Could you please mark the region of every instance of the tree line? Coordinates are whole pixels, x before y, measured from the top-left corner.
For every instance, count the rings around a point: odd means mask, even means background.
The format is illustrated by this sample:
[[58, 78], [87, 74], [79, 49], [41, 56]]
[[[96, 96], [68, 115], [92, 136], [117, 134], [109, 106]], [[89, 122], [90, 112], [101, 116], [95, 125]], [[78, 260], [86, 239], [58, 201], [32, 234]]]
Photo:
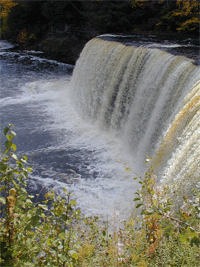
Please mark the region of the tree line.
[[1, 33], [2, 39], [6, 39], [21, 44], [31, 45], [41, 41], [52, 29], [63, 31], [68, 27], [81, 31], [95, 31], [100, 34], [105, 33], [123, 33], [148, 32], [157, 32], [189, 34], [199, 36], [199, 4], [198, 0], [160, 0], [156, 1], [144, 0], [122, 1], [86, 1], [82, 0], [76, 1], [65, 0], [61, 1], [41, 1], [1, 0]]

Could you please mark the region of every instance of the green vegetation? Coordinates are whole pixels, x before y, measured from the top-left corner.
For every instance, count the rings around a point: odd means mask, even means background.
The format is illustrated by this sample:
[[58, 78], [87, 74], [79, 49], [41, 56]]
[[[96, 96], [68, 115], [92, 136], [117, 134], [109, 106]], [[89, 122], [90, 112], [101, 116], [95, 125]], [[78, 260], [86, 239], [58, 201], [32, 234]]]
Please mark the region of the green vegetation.
[[199, 8], [200, 6], [199, 1], [195, 0], [191, 1], [180, 0], [176, 0], [176, 4], [175, 4], [173, 9], [168, 9], [165, 15], [164, 13], [159, 23], [157, 24], [158, 28], [161, 27], [161, 28], [179, 32], [184, 33], [184, 32], [197, 34], [199, 27], [200, 20], [199, 19]]
[[95, 266], [136, 266], [140, 267], [151, 266], [189, 266], [198, 266], [200, 255], [200, 192], [193, 190], [193, 196], [189, 199], [184, 197], [180, 204], [174, 196], [175, 187], [157, 185], [152, 170], [145, 175], [144, 179], [140, 179], [141, 189], [136, 192], [135, 209], [138, 215], [128, 221], [123, 221], [123, 225], [116, 222], [115, 229], [120, 228], [116, 231], [108, 232], [108, 223], [104, 224], [98, 222], [98, 218], [85, 218], [76, 206], [76, 201], [71, 198], [71, 194], [64, 191], [63, 196], [56, 196], [53, 190], [45, 195], [45, 200], [40, 204], [37, 200], [33, 201], [34, 196], [28, 194], [26, 190], [26, 182], [31, 168], [27, 167], [27, 158], [15, 155], [16, 147], [12, 140], [16, 135], [12, 129], [13, 124], [3, 130], [6, 137], [5, 150], [1, 155], [0, 162], [0, 187], [1, 195], [0, 199], [1, 211], [0, 232], [1, 256], [0, 265], [8, 267], [39, 266], [86, 266], [90, 267]]
[[46, 37], [47, 34], [53, 30], [65, 32], [71, 28], [73, 33], [78, 31], [80, 35], [84, 31], [85, 36], [90, 31], [95, 31], [99, 33], [129, 33], [150, 31], [157, 32], [179, 32], [189, 34], [199, 35], [199, 0], [159, 0], [155, 1], [151, 0], [115, 1], [32, 1], [10, 0], [1, 0], [1, 23], [2, 27], [1, 31], [2, 37], [22, 45], [32, 45], [39, 42]]

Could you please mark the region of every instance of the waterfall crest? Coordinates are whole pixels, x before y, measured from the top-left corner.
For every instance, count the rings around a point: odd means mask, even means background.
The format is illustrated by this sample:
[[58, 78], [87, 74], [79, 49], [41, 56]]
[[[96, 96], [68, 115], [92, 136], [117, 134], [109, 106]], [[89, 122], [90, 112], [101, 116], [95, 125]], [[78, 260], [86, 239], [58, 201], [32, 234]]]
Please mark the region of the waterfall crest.
[[186, 177], [191, 180], [198, 179], [200, 172], [200, 153], [199, 149], [200, 145], [200, 72], [199, 67], [195, 66], [192, 61], [182, 56], [175, 56], [160, 50], [141, 47], [126, 46], [120, 43], [105, 41], [98, 38], [94, 38], [86, 44], [76, 64], [71, 82], [73, 104], [84, 119], [88, 120], [96, 126], [107, 131], [115, 132], [117, 136], [121, 139], [123, 147], [133, 154], [142, 169], [146, 154], [150, 156], [154, 157], [154, 165], [157, 172], [161, 177], [165, 174], [169, 177], [183, 177], [186, 181]]

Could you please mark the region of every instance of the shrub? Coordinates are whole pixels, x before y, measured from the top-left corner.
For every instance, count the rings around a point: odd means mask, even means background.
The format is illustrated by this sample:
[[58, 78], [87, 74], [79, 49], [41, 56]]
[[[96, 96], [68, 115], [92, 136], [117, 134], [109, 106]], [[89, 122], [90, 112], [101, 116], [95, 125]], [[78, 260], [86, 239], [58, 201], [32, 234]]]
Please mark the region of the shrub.
[[61, 198], [59, 195], [56, 199], [53, 191], [45, 195], [46, 200], [42, 203], [34, 203], [32, 200], [33, 196], [28, 194], [26, 190], [26, 181], [28, 177], [28, 172], [31, 172], [31, 168], [27, 167], [27, 157], [20, 158], [14, 153], [16, 146], [12, 141], [13, 137], [17, 135], [11, 129], [14, 125], [10, 125], [4, 129], [4, 133], [7, 139], [5, 143], [6, 149], [1, 155], [0, 168], [0, 184], [1, 196], [0, 200], [1, 206], [0, 238], [1, 246], [1, 266], [73, 266], [74, 262], [77, 258], [77, 253], [73, 248], [76, 244], [76, 239], [73, 222], [79, 219], [80, 211], [74, 209], [76, 202], [70, 199], [70, 194], [64, 190], [65, 196]]
[[45, 195], [45, 200], [41, 203], [31, 201], [34, 196], [28, 194], [26, 190], [26, 182], [31, 168], [27, 167], [27, 158], [15, 155], [16, 147], [12, 140], [16, 135], [12, 129], [13, 124], [3, 130], [6, 137], [5, 151], [1, 153], [0, 168], [0, 185], [1, 195], [0, 199], [1, 211], [0, 231], [1, 255], [0, 265], [4, 267], [33, 266], [63, 266], [88, 267], [96, 266], [108, 267], [115, 266], [136, 266], [140, 267], [151, 266], [193, 266], [197, 267], [200, 259], [200, 194], [197, 190], [193, 190], [193, 198], [183, 198], [182, 204], [178, 207], [173, 197], [174, 186], [158, 185], [152, 169], [145, 175], [144, 179], [140, 179], [141, 188], [136, 193], [137, 197], [133, 200], [137, 203], [134, 209], [139, 210], [139, 215], [124, 222], [121, 230], [108, 234], [108, 222], [100, 224], [98, 217], [90, 218], [85, 218], [76, 206], [76, 201], [71, 198], [71, 194], [64, 190], [64, 195], [58, 196], [52, 191]]

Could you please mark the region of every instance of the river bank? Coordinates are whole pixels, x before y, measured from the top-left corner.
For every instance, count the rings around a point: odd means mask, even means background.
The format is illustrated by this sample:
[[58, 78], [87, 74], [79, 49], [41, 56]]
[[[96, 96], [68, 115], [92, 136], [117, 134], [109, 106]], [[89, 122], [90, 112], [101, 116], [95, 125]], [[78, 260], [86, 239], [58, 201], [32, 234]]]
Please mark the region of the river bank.
[[97, 36], [99, 34], [94, 31], [90, 31], [79, 29], [70, 28], [66, 31], [52, 30], [46, 34], [39, 40], [34, 40], [24, 43], [15, 43], [8, 39], [7, 41], [12, 43], [14, 46], [13, 51], [20, 50], [27, 50], [31, 51], [32, 50], [39, 52], [41, 52], [40, 57], [59, 61], [60, 62], [69, 64], [74, 65], [86, 43], [91, 39]]
[[[102, 33], [89, 29], [83, 29], [76, 27], [67, 27], [69, 28], [61, 31], [57, 29], [52, 29], [47, 33], [39, 40], [33, 40], [26, 43], [17, 43], [13, 50], [31, 50], [43, 52], [39, 56], [42, 57], [73, 65], [75, 65], [78, 58], [86, 43], [93, 38], [102, 34]], [[137, 29], [133, 32], [119, 33], [113, 35], [126, 36], [137, 36], [138, 41], [140, 39], [148, 38], [152, 36], [161, 42], [166, 41], [176, 41], [181, 42], [186, 40], [189, 44], [191, 41], [193, 45], [199, 46], [199, 41], [197, 37], [193, 35], [185, 34], [180, 34], [174, 33], [169, 31], [164, 33], [156, 31], [146, 31], [143, 29]], [[112, 36], [112, 33], [108, 34]]]

